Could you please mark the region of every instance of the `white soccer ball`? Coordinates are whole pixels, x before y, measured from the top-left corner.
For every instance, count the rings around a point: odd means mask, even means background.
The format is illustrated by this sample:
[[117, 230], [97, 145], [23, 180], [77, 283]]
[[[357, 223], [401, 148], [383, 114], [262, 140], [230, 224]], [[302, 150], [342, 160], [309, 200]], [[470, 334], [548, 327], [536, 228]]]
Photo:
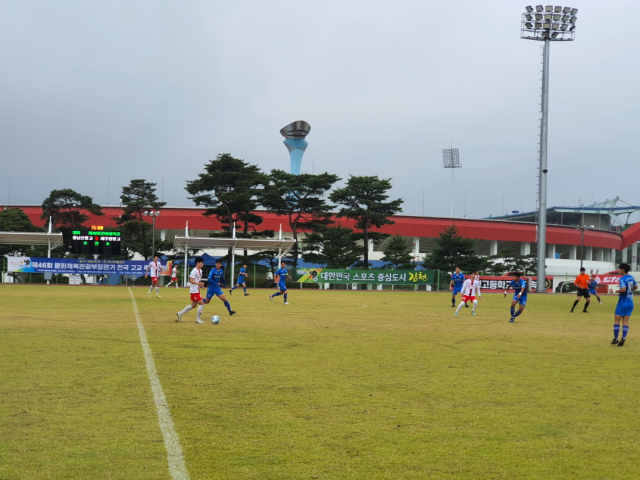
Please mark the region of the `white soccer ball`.
[[214, 324], [218, 324], [220, 321], [220, 317], [216, 315], [215, 315], [211, 317], [211, 322]]

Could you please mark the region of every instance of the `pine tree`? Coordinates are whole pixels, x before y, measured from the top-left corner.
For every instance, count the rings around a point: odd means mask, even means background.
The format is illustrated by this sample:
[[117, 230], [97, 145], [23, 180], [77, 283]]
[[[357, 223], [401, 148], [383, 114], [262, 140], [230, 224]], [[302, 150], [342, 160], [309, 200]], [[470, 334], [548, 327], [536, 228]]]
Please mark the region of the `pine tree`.
[[436, 247], [428, 254], [424, 258], [423, 266], [428, 269], [447, 271], [453, 271], [457, 265], [463, 272], [482, 271], [491, 269], [493, 265], [491, 258], [478, 256], [475, 252], [476, 240], [465, 238], [459, 235], [456, 227], [453, 225], [439, 233], [439, 237], [436, 241]]
[[393, 267], [397, 269], [414, 269], [416, 265], [413, 256], [410, 252], [410, 248], [405, 237], [396, 234], [395, 236], [391, 237], [384, 247], [382, 261], [387, 262], [384, 267]]

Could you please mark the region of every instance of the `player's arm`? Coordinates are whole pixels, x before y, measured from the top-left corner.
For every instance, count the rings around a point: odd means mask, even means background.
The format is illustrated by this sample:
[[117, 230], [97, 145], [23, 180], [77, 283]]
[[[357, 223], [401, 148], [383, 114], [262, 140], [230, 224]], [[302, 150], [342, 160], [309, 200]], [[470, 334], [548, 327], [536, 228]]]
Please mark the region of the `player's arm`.
[[454, 281], [455, 280], [451, 279], [449, 289], [450, 290], [452, 291], [453, 289]]
[[507, 298], [506, 297], [508, 293], [508, 291], [511, 287], [511, 283], [508, 283], [505, 289], [503, 298]]
[[477, 292], [478, 300], [482, 300], [481, 288], [479, 282], [476, 289]]
[[147, 275], [150, 268], [150, 265], [148, 265], [145, 271], [145, 278], [147, 278]]

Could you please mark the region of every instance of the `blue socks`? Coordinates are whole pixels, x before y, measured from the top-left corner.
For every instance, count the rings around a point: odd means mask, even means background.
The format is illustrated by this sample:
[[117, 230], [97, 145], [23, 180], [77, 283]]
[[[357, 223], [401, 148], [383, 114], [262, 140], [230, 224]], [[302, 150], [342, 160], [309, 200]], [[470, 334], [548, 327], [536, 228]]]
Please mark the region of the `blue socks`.
[[224, 304], [228, 311], [231, 312], [231, 308], [229, 302], [227, 301], [225, 301]]
[[284, 302], [287, 302], [287, 293], [285, 293], [284, 296]]
[[517, 312], [515, 312], [514, 318], [518, 316], [522, 313], [519, 309]]
[[[619, 334], [620, 329], [620, 325], [619, 324], [615, 324], [613, 328], [614, 336], [615, 339], [617, 339]], [[627, 330], [628, 332], [628, 328], [627, 326]]]
[[244, 292], [246, 295], [246, 287], [243, 287]]
[[628, 326], [623, 326], [622, 328], [623, 332], [622, 335], [622, 339], [625, 339], [627, 335], [629, 328]]
[[278, 293], [274, 293], [274, 294], [270, 296], [275, 297], [283, 294], [280, 292], [276, 292]]
[[511, 313], [511, 317], [514, 318], [515, 316], [515, 307], [511, 307], [510, 311]]

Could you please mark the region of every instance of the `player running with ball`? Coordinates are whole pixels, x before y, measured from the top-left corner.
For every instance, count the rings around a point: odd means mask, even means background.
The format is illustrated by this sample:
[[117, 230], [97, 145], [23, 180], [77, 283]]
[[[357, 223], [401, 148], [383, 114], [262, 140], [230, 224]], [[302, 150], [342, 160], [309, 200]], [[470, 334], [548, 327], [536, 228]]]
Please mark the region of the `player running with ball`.
[[476, 278], [475, 273], [471, 273], [468, 279], [465, 280], [462, 286], [462, 300], [456, 309], [455, 315], [458, 315], [459, 310], [469, 301], [473, 302], [472, 315], [475, 316], [476, 314], [475, 312], [478, 304], [478, 300], [481, 300], [481, 295], [480, 282]]
[[176, 313], [177, 317], [177, 322], [182, 322], [182, 316], [194, 308], [198, 305], [196, 323], [202, 324], [206, 322], [201, 321], [201, 316], [204, 305], [204, 301], [201, 296], [200, 292], [200, 288], [205, 286], [202, 280], [202, 268], [205, 260], [201, 257], [196, 257], [195, 260], [196, 265], [189, 276], [191, 304], [186, 306], [182, 311]]
[[217, 259], [215, 263], [215, 268], [210, 271], [208, 278], [208, 287], [205, 302], [205, 304], [209, 304], [211, 300], [215, 295], [221, 300], [228, 311], [230, 315], [234, 315], [236, 312], [232, 310], [221, 288], [222, 287], [226, 288], [226, 282], [224, 276], [224, 270], [221, 269], [222, 263], [221, 259]]
[[[514, 288], [514, 295], [511, 306], [511, 315], [510, 322], [514, 323], [516, 317], [522, 314], [522, 313], [525, 308], [527, 300], [528, 288], [526, 281], [520, 278], [521, 274], [518, 272], [514, 272], [513, 275], [514, 278], [506, 288], [504, 292], [504, 297], [506, 298], [509, 289]], [[515, 306], [519, 303], [519, 310], [515, 312]]]

